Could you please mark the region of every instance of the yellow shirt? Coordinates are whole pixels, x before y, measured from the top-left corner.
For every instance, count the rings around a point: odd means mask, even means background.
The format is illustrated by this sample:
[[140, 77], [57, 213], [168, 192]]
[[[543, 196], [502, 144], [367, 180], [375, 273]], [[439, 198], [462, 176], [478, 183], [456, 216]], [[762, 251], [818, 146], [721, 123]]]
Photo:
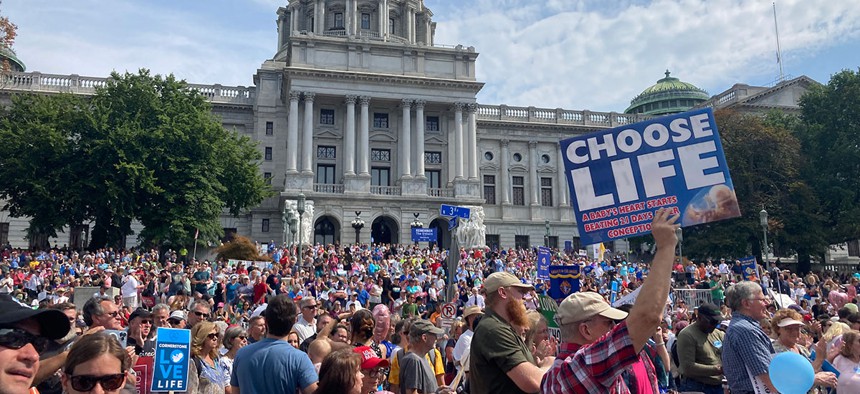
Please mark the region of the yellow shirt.
[[[431, 362], [430, 351], [425, 356], [425, 358], [432, 367], [436, 376], [444, 375], [445, 371], [444, 369], [443, 358], [437, 348], [433, 348], [433, 352], [435, 352], [435, 363]], [[397, 356], [399, 352], [398, 350], [391, 358], [389, 378], [388, 380], [390, 384], [399, 385], [399, 364]]]

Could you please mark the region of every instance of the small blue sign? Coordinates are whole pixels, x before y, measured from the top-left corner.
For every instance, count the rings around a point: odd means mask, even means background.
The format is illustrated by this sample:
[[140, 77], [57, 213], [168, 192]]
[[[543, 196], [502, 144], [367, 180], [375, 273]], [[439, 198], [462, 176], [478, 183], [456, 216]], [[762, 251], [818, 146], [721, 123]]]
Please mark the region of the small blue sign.
[[573, 245], [571, 240], [566, 240], [564, 243], [564, 249], [566, 253], [571, 253], [573, 250]]
[[452, 230], [458, 226], [458, 220], [460, 220], [456, 217], [453, 217], [449, 219], [449, 224], [448, 229], [449, 231]]
[[749, 256], [738, 260], [741, 262], [742, 273], [744, 280], [757, 280], [758, 275], [756, 259], [752, 256]]
[[187, 391], [189, 373], [191, 336], [190, 330], [159, 327], [157, 332], [156, 349], [152, 379], [151, 391], [156, 392], [179, 391], [177, 392]]
[[442, 204], [440, 208], [440, 215], [443, 216], [453, 217], [457, 217], [465, 219], [469, 219], [471, 213], [469, 208], [451, 205]]
[[550, 286], [549, 295], [558, 302], [560, 303], [569, 295], [579, 291], [581, 274], [579, 265], [572, 265], [570, 266], [550, 266], [549, 270]]
[[583, 244], [590, 245], [649, 233], [654, 212], [660, 208], [667, 208], [680, 216], [678, 222], [683, 227], [732, 218], [740, 216], [740, 210], [712, 111], [706, 108], [595, 132], [563, 140], [560, 145], [580, 236]]
[[413, 242], [437, 242], [437, 228], [427, 228], [413, 227], [411, 233]]
[[550, 274], [549, 270], [551, 261], [551, 253], [548, 247], [542, 246], [538, 247], [537, 266], [537, 279], [548, 280], [550, 279]]

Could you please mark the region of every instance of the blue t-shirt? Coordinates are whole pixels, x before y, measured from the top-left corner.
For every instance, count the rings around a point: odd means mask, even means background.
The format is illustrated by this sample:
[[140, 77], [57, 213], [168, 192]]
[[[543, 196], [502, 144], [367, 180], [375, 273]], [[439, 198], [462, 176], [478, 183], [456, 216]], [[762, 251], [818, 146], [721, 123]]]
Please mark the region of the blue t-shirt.
[[246, 346], [239, 350], [235, 358], [230, 382], [231, 386], [236, 386], [240, 388], [240, 392], [247, 394], [260, 393], [294, 393], [298, 389], [303, 389], [317, 382], [318, 376], [307, 354], [295, 348], [285, 341], [265, 338], [260, 341]]
[[235, 299], [237, 290], [239, 286], [239, 283], [231, 283], [233, 282], [226, 284], [226, 292], [227, 302], [229, 303], [233, 301]]

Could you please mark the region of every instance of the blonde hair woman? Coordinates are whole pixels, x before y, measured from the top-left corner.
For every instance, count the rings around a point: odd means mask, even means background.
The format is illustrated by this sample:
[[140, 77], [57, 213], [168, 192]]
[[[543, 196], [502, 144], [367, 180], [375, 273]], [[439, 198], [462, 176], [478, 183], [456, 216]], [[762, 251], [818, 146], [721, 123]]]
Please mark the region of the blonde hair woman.
[[[216, 324], [208, 321], [203, 321], [196, 324], [191, 330], [191, 349], [192, 361], [189, 368], [189, 381], [198, 380], [197, 393], [208, 394], [221, 394], [228, 393], [227, 389], [230, 379], [225, 367], [219, 361], [218, 351], [221, 343], [219, 330]], [[189, 388], [193, 386], [189, 382]]]

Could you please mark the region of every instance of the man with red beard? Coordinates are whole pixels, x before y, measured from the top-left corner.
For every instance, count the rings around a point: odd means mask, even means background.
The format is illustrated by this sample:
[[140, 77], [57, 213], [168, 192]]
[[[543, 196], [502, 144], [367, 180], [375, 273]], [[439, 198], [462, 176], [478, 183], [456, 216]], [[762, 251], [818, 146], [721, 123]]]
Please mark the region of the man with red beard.
[[529, 326], [523, 299], [524, 294], [535, 289], [530, 285], [522, 283], [516, 276], [506, 272], [495, 272], [487, 277], [484, 283], [486, 308], [485, 315], [475, 330], [470, 351], [470, 372], [469, 376], [470, 392], [499, 394], [508, 393], [534, 393], [540, 390], [541, 378], [554, 361], [554, 357], [547, 357], [537, 366], [531, 352], [520, 335], [521, 329]]

